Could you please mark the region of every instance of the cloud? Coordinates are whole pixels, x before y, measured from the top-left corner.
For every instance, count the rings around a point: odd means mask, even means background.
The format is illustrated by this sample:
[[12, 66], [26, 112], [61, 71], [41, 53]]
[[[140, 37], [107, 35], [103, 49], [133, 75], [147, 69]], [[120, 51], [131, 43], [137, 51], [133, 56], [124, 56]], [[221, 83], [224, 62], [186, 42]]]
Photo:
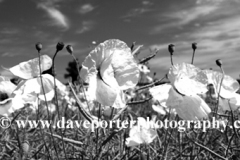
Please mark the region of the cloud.
[[145, 0], [143, 2], [142, 0], [142, 5], [147, 5], [145, 6], [153, 5], [153, 3], [151, 1]]
[[136, 17], [151, 11], [152, 11], [154, 10], [150, 7], [154, 4], [153, 3], [147, 0], [143, 0], [139, 7], [133, 8], [128, 11], [125, 15], [120, 18], [122, 18], [126, 19]]
[[52, 19], [52, 22], [49, 24], [54, 25], [60, 27], [66, 30], [69, 28], [69, 21], [65, 15], [60, 11], [53, 6], [52, 3], [48, 2], [49, 3], [39, 3], [38, 6], [40, 8], [47, 12], [48, 16]]
[[13, 34], [17, 34], [21, 31], [19, 29], [15, 28], [3, 28], [2, 30], [1, 28], [0, 34], [8, 34], [6, 35]]
[[135, 8], [133, 9], [132, 9], [124, 16], [121, 18], [129, 18], [139, 16], [147, 12], [153, 11], [151, 9], [145, 8]]
[[178, 11], [171, 13], [167, 13], [163, 15], [158, 16], [158, 19], [163, 22], [162, 23], [154, 27], [153, 28], [150, 32], [150, 34], [154, 34], [161, 33], [163, 30], [173, 28], [180, 27], [184, 27], [182, 26], [187, 25], [192, 22], [200, 19], [202, 20], [207, 17], [204, 16], [210, 15], [214, 12], [219, 8], [217, 5], [198, 5], [192, 8]]
[[217, 4], [222, 2], [226, 0], [196, 0], [196, 4], [210, 3], [214, 3]]
[[91, 30], [94, 28], [95, 22], [93, 21], [83, 21], [81, 27], [75, 32], [78, 34], [82, 34]]
[[2, 53], [1, 56], [2, 57], [13, 57], [19, 55], [20, 55], [20, 53], [12, 52], [4, 52], [6, 53]]
[[85, 4], [81, 6], [79, 10], [79, 13], [84, 14], [88, 13], [94, 10], [96, 8], [94, 7], [90, 4]]

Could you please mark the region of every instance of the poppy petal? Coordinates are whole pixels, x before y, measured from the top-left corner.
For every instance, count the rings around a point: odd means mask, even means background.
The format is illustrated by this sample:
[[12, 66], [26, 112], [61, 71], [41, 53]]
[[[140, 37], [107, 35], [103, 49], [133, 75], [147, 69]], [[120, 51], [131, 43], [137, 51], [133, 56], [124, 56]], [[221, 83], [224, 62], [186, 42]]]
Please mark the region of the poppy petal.
[[[221, 97], [229, 99], [230, 97], [231, 99], [231, 94], [237, 92], [239, 88], [239, 83], [233, 78], [227, 75], [224, 75], [224, 77], [221, 88], [221, 92], [220, 93]], [[222, 73], [210, 70], [204, 70], [204, 71], [208, 78], [208, 84], [213, 84], [215, 87], [218, 94], [220, 86], [220, 85], [223, 75]]]
[[[28, 61], [22, 62], [19, 64], [9, 69], [10, 72], [16, 76], [19, 77], [23, 79], [27, 79], [34, 78], [40, 75], [39, 60], [39, 58], [35, 58]], [[42, 72], [47, 70], [51, 68], [52, 64], [52, 60], [49, 56], [45, 55], [42, 55], [41, 58], [41, 70]]]

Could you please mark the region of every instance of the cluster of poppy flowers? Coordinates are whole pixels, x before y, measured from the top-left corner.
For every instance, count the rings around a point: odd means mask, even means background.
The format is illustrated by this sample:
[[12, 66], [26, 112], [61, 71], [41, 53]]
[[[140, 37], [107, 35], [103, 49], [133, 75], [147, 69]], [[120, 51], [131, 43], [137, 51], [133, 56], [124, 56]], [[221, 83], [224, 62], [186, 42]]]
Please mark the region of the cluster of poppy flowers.
[[[153, 106], [153, 110], [157, 112], [162, 113], [160, 108], [171, 110], [177, 114], [182, 120], [198, 120], [207, 119], [209, 115], [213, 110], [208, 103], [210, 97], [205, 95], [214, 93], [218, 96], [212, 96], [211, 101], [216, 101], [220, 111], [235, 110], [240, 106], [240, 95], [235, 92], [240, 88], [238, 82], [233, 78], [222, 73], [211, 70], [203, 70], [196, 67], [192, 64], [183, 63], [181, 64], [173, 64], [172, 57], [174, 50], [173, 45], [169, 45], [169, 50], [172, 64], [166, 77], [167, 77], [171, 83], [155, 86], [148, 89], [154, 100], [159, 102], [159, 106]], [[124, 108], [127, 104], [126, 93], [123, 91], [135, 88], [142, 73], [147, 70], [145, 65], [139, 63], [136, 59], [131, 49], [122, 41], [115, 39], [111, 39], [99, 44], [94, 50], [92, 50], [82, 63], [82, 68], [80, 72], [80, 78], [89, 84], [86, 94], [88, 98], [87, 101], [96, 101], [102, 105], [119, 109]], [[9, 69], [14, 76], [19, 77], [22, 81], [16, 86], [4, 77], [0, 77], [0, 89], [1, 95], [0, 110], [0, 114], [6, 116], [23, 107], [26, 103], [36, 104], [38, 99], [45, 101], [51, 101], [55, 93], [54, 89], [55, 85], [62, 93], [66, 92], [66, 86], [59, 81], [54, 82], [54, 77], [48, 74], [41, 74], [42, 72], [51, 68], [53, 63], [51, 58], [47, 55], [43, 55], [38, 58], [23, 62]], [[144, 143], [151, 143], [157, 136], [157, 131], [153, 128], [147, 128], [145, 124], [147, 120], [140, 118], [137, 126], [141, 126], [139, 131], [136, 127], [130, 128], [129, 138], [126, 139], [126, 146], [135, 146]], [[221, 67], [221, 62], [217, 60], [217, 64]], [[196, 44], [193, 44], [194, 52], [196, 49]], [[72, 52], [72, 47], [67, 49]]]

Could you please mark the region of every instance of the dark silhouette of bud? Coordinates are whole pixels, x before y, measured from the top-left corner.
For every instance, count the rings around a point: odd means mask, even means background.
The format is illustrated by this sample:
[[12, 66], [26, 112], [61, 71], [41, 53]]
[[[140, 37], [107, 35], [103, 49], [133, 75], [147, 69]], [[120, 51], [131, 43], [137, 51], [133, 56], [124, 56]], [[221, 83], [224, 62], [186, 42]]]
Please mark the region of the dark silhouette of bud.
[[136, 42], [133, 42], [131, 46], [131, 50], [132, 52], [135, 46]]
[[168, 49], [171, 55], [173, 54], [175, 47], [174, 46], [176, 45], [170, 44], [168, 47]]
[[197, 43], [193, 42], [195, 43], [192, 43], [192, 49], [195, 50], [197, 49]]
[[42, 47], [42, 45], [39, 41], [35, 46], [38, 52], [41, 51]]
[[67, 45], [66, 50], [67, 48], [67, 50], [72, 56], [73, 51], [73, 47], [71, 45]]
[[58, 42], [57, 46], [56, 47], [57, 51], [61, 51], [64, 47], [64, 43], [62, 42]]
[[221, 59], [217, 59], [216, 62], [216, 63], [220, 68], [222, 66], [222, 62]]

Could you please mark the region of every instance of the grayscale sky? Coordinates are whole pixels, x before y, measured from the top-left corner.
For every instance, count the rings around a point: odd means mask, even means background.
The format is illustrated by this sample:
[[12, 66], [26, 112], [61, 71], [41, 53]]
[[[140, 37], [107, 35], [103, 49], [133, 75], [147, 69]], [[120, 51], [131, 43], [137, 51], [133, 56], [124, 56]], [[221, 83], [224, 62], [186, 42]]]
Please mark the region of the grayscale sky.
[[[55, 47], [58, 41], [73, 45], [74, 51], [81, 63], [93, 47], [92, 42], [95, 41], [98, 43], [108, 39], [119, 39], [126, 42], [130, 47], [133, 41], [144, 46], [141, 57], [147, 56], [152, 49], [161, 49], [155, 59], [151, 60], [149, 65], [153, 71], [157, 72], [159, 77], [163, 77], [170, 66], [170, 60], [167, 48], [168, 44], [172, 43], [176, 45], [176, 50], [174, 54], [174, 63], [185, 62], [191, 62], [192, 51], [191, 46], [192, 42], [198, 42], [198, 48], [196, 52], [195, 65], [201, 68], [212, 68], [220, 71], [215, 64], [216, 59], [222, 59], [226, 74], [239, 78], [240, 68], [240, 0], [0, 0], [0, 64], [5, 67], [9, 67], [38, 56], [35, 47], [35, 43], [40, 41], [43, 45], [43, 54], [53, 55], [55, 51]], [[56, 64], [58, 77], [61, 81], [66, 82], [63, 77], [68, 62], [72, 59], [65, 49], [57, 55]]]

